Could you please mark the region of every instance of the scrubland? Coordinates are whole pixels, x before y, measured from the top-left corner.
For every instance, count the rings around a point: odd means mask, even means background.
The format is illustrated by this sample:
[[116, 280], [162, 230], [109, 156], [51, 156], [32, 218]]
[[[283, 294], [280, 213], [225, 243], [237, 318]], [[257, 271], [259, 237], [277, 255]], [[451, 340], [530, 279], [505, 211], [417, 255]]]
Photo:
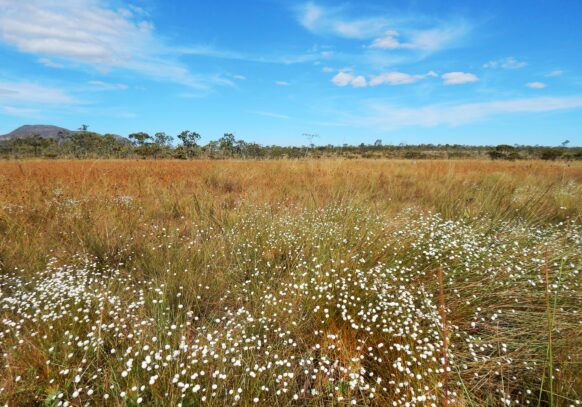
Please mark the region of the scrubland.
[[331, 160], [277, 161], [103, 161], [0, 161], [0, 402], [9, 406], [150, 405], [154, 406], [241, 405], [498, 406], [505, 405], [579, 406], [582, 398], [582, 164], [536, 162]]

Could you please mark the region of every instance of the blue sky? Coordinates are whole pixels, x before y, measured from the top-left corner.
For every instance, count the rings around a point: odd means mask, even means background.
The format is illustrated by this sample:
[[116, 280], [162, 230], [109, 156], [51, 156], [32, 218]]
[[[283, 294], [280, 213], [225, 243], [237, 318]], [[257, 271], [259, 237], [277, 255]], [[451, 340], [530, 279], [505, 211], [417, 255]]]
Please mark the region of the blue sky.
[[26, 123], [53, 124], [73, 129], [88, 123], [91, 130], [125, 135], [137, 131], [164, 131], [173, 135], [184, 129], [198, 131], [205, 141], [218, 138], [225, 132], [233, 132], [239, 138], [264, 144], [300, 145], [309, 143], [302, 133], [318, 134], [315, 144], [371, 143], [380, 138], [385, 143], [536, 144], [557, 145], [568, 138], [574, 146], [582, 143], [582, 2], [575, 0], [488, 1], [422, 0], [399, 1], [301, 2], [271, 0], [250, 1], [72, 0], [0, 0], [0, 135]]

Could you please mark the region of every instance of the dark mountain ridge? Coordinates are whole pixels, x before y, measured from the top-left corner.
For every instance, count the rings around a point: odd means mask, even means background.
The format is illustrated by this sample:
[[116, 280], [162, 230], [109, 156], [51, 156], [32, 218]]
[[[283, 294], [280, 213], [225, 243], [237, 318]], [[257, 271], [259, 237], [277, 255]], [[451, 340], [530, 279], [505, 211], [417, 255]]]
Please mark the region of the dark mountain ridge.
[[0, 135], [0, 140], [7, 140], [31, 137], [37, 135], [44, 138], [51, 139], [60, 139], [64, 138], [72, 133], [72, 131], [61, 127], [49, 125], [24, 125], [5, 135]]
[[[59, 141], [63, 141], [73, 134], [80, 132], [78, 131], [72, 131], [61, 127], [50, 125], [24, 125], [5, 135], [0, 135], [0, 141], [29, 138], [37, 135], [43, 138]], [[128, 141], [126, 138], [118, 135], [113, 135], [118, 141]]]

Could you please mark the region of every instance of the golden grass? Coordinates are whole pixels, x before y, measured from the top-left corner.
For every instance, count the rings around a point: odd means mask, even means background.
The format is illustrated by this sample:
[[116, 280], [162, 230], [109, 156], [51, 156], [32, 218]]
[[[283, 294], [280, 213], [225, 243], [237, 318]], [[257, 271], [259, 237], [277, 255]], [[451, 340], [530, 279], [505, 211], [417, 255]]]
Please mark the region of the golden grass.
[[[582, 214], [582, 163], [455, 161], [374, 161], [370, 160], [284, 161], [138, 161], [120, 160], [115, 161], [0, 161], [0, 229], [3, 233], [1, 260], [5, 267], [29, 267], [52, 251], [81, 252], [88, 248], [90, 252], [115, 251], [118, 240], [138, 232], [139, 224], [145, 219], [154, 223], [160, 222], [167, 227], [179, 227], [200, 216], [208, 216], [218, 223], [242, 200], [260, 205], [314, 207], [343, 204], [360, 204], [377, 213], [393, 213], [410, 206], [435, 211], [452, 218], [469, 217], [486, 213], [497, 218], [521, 217], [541, 222], [561, 220]], [[84, 219], [65, 226], [51, 202], [56, 196], [79, 201], [77, 216]], [[126, 196], [139, 202], [139, 210], [111, 209], [108, 202]], [[5, 208], [21, 208], [8, 216]], [[62, 236], [67, 229], [70, 235]]]
[[[277, 304], [264, 304], [265, 293], [272, 287], [293, 287], [307, 263], [328, 271], [341, 266], [352, 269], [408, 265], [416, 271], [405, 279], [408, 288], [424, 287], [435, 299], [453, 332], [444, 333], [456, 363], [451, 371], [422, 379], [432, 394], [452, 405], [500, 405], [500, 394], [520, 400], [528, 399], [524, 389], [534, 389], [530, 400], [545, 405], [566, 405], [580, 399], [582, 381], [573, 374], [580, 366], [580, 330], [576, 323], [582, 291], [576, 276], [561, 271], [565, 263], [580, 267], [581, 251], [566, 235], [547, 239], [544, 249], [553, 265], [537, 265], [536, 255], [542, 244], [528, 233], [536, 228], [561, 228], [560, 221], [579, 225], [582, 213], [582, 163], [538, 162], [347, 160], [275, 161], [129, 161], [0, 161], [0, 273], [32, 281], [42, 272], [56, 265], [79, 264], [88, 259], [99, 270], [119, 268], [123, 281], [110, 287], [123, 298], [125, 284], [162, 286], [168, 309], [149, 305], [139, 317], [156, 321], [148, 332], [188, 320], [182, 310], [190, 310], [212, 327], [214, 318], [228, 316], [227, 310], [243, 306], [252, 313], [278, 314]], [[542, 285], [559, 288], [525, 293], [532, 276], [519, 280], [506, 269], [514, 255], [510, 248], [496, 247], [496, 253], [507, 253], [507, 258], [479, 259], [475, 273], [464, 269], [464, 259], [454, 259], [444, 268], [445, 282], [436, 285], [439, 260], [419, 260], [427, 249], [414, 244], [433, 237], [394, 234], [407, 227], [410, 218], [401, 214], [411, 210], [415, 213], [437, 213], [447, 220], [472, 225], [483, 236], [499, 232], [499, 240], [527, 245], [532, 251], [514, 254], [539, 278], [551, 279]], [[6, 353], [0, 372], [0, 400], [15, 405], [52, 403], [57, 392], [71, 393], [75, 384], [60, 378], [56, 367], [47, 365], [47, 346], [58, 342], [59, 326], [47, 331], [41, 326], [33, 327], [49, 337], [45, 342], [27, 336], [27, 354], [17, 353], [16, 342], [0, 342], [0, 353]], [[351, 362], [362, 346], [376, 346], [384, 337], [367, 337], [352, 329], [333, 308], [320, 342], [324, 348], [336, 344], [332, 354], [339, 365], [367, 369], [387, 381], [402, 378], [388, 365], [398, 352], [391, 349], [383, 363], [366, 360]], [[298, 373], [290, 387], [305, 391], [296, 404], [345, 404], [355, 399], [359, 404], [388, 405], [397, 394], [389, 390], [371, 400], [348, 388], [349, 373], [338, 374], [336, 383], [321, 374], [311, 380]], [[287, 306], [294, 313], [276, 318], [294, 338], [303, 355], [310, 354], [314, 342], [313, 329], [321, 323], [313, 311], [322, 299], [290, 295]], [[469, 333], [487, 346], [507, 343], [516, 353], [507, 358], [536, 364], [533, 370], [511, 364], [504, 370], [505, 356], [493, 355], [479, 364], [471, 360], [464, 339], [454, 337], [454, 332]], [[105, 353], [111, 347], [124, 346], [121, 339], [109, 338], [90, 363], [103, 373], [99, 396], [113, 384], [122, 389], [117, 362]], [[181, 394], [171, 389], [169, 372], [157, 388], [143, 392], [148, 405], [178, 404]], [[486, 321], [476, 328], [469, 326], [479, 312], [494, 314], [517, 305], [516, 312], [501, 326]], [[231, 382], [253, 394], [264, 383], [237, 376]], [[294, 403], [288, 394], [261, 398], [259, 405]], [[292, 357], [294, 350], [283, 344], [275, 350], [283, 357]], [[211, 401], [217, 406], [234, 401], [226, 394]], [[135, 404], [136, 397], [108, 402], [112, 405]], [[196, 331], [184, 327], [183, 335], [194, 344]], [[336, 392], [342, 399], [327, 398], [314, 389]], [[437, 386], [445, 376], [451, 396]], [[522, 387], [510, 376], [524, 374]], [[367, 291], [357, 288], [354, 295], [365, 299]], [[326, 285], [335, 278], [316, 275]], [[103, 398], [88, 399], [89, 403], [104, 403]], [[262, 356], [255, 353], [248, 358], [260, 361]], [[72, 405], [80, 405], [80, 399], [70, 398]], [[506, 277], [508, 285], [495, 285]], [[249, 395], [239, 403], [252, 403]], [[99, 318], [108, 319], [104, 309]]]

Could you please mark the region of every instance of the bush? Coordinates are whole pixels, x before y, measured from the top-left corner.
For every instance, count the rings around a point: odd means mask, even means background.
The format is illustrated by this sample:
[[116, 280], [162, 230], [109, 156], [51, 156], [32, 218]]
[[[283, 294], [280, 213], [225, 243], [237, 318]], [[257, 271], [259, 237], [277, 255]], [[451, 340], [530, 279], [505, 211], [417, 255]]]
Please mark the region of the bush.
[[562, 152], [556, 149], [548, 148], [547, 149], [543, 149], [540, 154], [540, 158], [543, 160], [552, 160], [552, 161], [562, 156]]
[[426, 154], [422, 153], [423, 152], [412, 151], [408, 151], [404, 153], [404, 158], [409, 159], [423, 159], [427, 158]]
[[492, 160], [503, 159], [505, 158], [505, 154], [502, 153], [496, 150], [490, 150], [492, 151], [488, 151], [487, 153]]

